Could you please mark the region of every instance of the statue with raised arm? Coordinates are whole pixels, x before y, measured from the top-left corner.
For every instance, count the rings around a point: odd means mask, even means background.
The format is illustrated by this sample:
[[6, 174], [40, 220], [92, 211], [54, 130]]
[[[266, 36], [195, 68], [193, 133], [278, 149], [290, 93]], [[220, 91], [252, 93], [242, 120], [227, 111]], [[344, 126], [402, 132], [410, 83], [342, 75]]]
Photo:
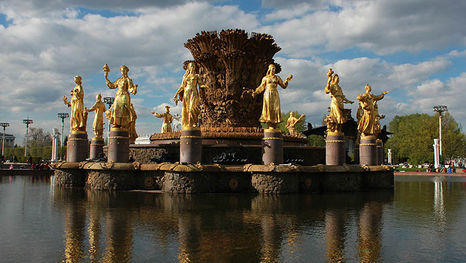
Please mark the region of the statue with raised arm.
[[279, 94], [277, 88], [278, 85], [285, 89], [287, 88], [289, 81], [294, 77], [290, 74], [284, 82], [279, 76], [275, 75], [276, 68], [274, 64], [270, 64], [267, 71], [266, 76], [264, 76], [258, 88], [252, 93], [253, 97], [261, 93], [264, 93], [263, 100], [262, 115], [261, 113], [260, 122], [266, 123], [269, 129], [276, 129], [278, 124], [282, 122], [280, 105], [280, 101]]
[[199, 92], [197, 87], [204, 87], [203, 81], [201, 77], [196, 70], [196, 66], [192, 61], [188, 65], [181, 84], [173, 99], [176, 105], [177, 105], [179, 101], [182, 101], [182, 110], [181, 114], [182, 122], [182, 128], [185, 129], [194, 128], [198, 127], [199, 118], [200, 114], [200, 103]]
[[105, 75], [106, 85], [111, 89], [117, 89], [114, 102], [110, 109], [107, 110], [106, 115], [113, 127], [118, 128], [122, 128], [128, 130], [133, 119], [132, 119], [135, 115], [131, 113], [131, 101], [129, 93], [136, 94], [138, 85], [133, 83], [132, 79], [128, 76], [129, 68], [123, 64], [120, 68], [121, 74], [122, 76], [114, 82], [111, 82], [108, 78], [108, 73], [111, 71], [106, 63], [103, 68]]
[[295, 125], [301, 122], [305, 116], [304, 114], [300, 114], [302, 115], [298, 118], [294, 117], [294, 112], [290, 112], [290, 115], [287, 121], [286, 127], [288, 130], [290, 135], [293, 136], [299, 136], [299, 134]]
[[70, 131], [86, 131], [87, 117], [87, 113], [85, 110], [83, 99], [84, 97], [84, 91], [82, 85], [82, 78], [79, 76], [75, 76], [74, 81], [76, 85], [71, 92], [71, 97], [69, 102], [67, 98], [68, 97], [64, 96], [63, 97], [64, 104], [71, 108], [70, 127]]
[[103, 128], [104, 130], [103, 123], [103, 116], [106, 110], [105, 104], [102, 101], [102, 97], [99, 93], [96, 97], [96, 101], [94, 105], [89, 109], [87, 109], [87, 112], [91, 112], [94, 111], [95, 115], [93, 123], [93, 129], [94, 133], [97, 138], [102, 138], [103, 134]]
[[385, 116], [379, 116], [377, 101], [382, 100], [389, 91], [385, 91], [379, 95], [375, 95], [371, 93], [371, 86], [368, 84], [365, 85], [365, 94], [360, 94], [356, 97], [359, 101], [359, 105], [361, 110], [359, 111], [358, 130], [362, 136], [369, 136], [373, 135], [377, 136], [380, 132], [380, 125], [379, 120]]
[[334, 71], [330, 68], [327, 74], [328, 79], [324, 90], [326, 94], [330, 94], [331, 97], [330, 112], [326, 117], [327, 127], [327, 134], [341, 134], [342, 130], [342, 126], [347, 120], [349, 109], [344, 109], [344, 104], [347, 103], [351, 104], [354, 102], [347, 99], [343, 93], [342, 89], [339, 85], [339, 76], [333, 72]]
[[170, 106], [165, 106], [165, 113], [160, 113], [152, 112], [153, 115], [158, 118], [163, 118], [163, 123], [161, 129], [161, 133], [167, 133], [172, 132], [172, 125], [173, 117], [170, 113]]

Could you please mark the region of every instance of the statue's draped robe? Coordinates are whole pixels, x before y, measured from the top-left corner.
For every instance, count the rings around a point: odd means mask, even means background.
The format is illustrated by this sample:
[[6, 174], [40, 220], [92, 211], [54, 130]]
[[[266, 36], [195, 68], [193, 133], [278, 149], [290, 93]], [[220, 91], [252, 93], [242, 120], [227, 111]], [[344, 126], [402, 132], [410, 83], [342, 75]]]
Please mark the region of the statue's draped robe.
[[86, 128], [86, 120], [87, 122], [86, 114], [84, 110], [84, 104], [83, 100], [84, 96], [84, 92], [82, 86], [80, 85], [76, 85], [72, 92], [72, 95], [70, 103], [71, 109], [70, 127], [72, 131], [83, 130], [87, 129]]

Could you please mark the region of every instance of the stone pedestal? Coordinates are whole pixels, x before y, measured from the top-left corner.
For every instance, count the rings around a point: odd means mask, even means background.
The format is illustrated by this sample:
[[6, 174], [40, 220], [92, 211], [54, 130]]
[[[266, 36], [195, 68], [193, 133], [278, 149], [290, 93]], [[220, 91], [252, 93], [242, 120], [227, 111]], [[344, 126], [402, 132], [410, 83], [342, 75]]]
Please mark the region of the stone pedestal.
[[262, 159], [264, 164], [267, 165], [271, 163], [278, 164], [283, 163], [284, 156], [283, 149], [283, 137], [281, 131], [278, 129], [264, 129], [264, 136], [262, 146]]
[[101, 137], [95, 137], [91, 140], [90, 151], [90, 159], [94, 160], [102, 156], [103, 152], [104, 143], [104, 139]]
[[182, 129], [180, 139], [180, 163], [200, 163], [202, 159], [202, 141], [201, 132], [199, 128], [192, 128], [190, 129]]
[[384, 153], [383, 144], [382, 140], [378, 139], [376, 141], [377, 159], [377, 165], [382, 165], [384, 162]]
[[88, 159], [88, 153], [89, 147], [87, 133], [84, 131], [72, 131], [68, 138], [67, 145], [67, 150], [66, 161], [69, 162], [80, 162], [86, 160], [87, 157]]
[[345, 145], [344, 136], [342, 133], [338, 134], [332, 134], [329, 132], [326, 139], [326, 165], [343, 165], [345, 162], [346, 158]]
[[360, 165], [364, 165], [371, 166], [377, 165], [377, 158], [376, 137], [374, 136], [361, 136], [360, 145], [359, 150], [360, 148]]
[[107, 157], [108, 162], [124, 163], [129, 161], [129, 141], [128, 132], [126, 129], [118, 128], [111, 128], [108, 141], [108, 159]]

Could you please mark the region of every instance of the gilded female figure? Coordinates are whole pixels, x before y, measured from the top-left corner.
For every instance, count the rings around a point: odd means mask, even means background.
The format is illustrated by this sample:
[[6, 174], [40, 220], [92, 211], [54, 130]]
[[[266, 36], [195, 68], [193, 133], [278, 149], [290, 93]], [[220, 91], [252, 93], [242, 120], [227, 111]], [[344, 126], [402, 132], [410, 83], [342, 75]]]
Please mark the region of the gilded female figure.
[[198, 126], [199, 117], [200, 113], [200, 103], [199, 92], [197, 87], [204, 87], [204, 85], [201, 77], [196, 71], [196, 66], [192, 61], [188, 65], [181, 84], [173, 99], [176, 105], [178, 104], [178, 101], [182, 101], [182, 110], [181, 114], [182, 122], [182, 128], [185, 129], [194, 128]]
[[286, 127], [288, 130], [290, 135], [293, 136], [299, 136], [299, 132], [297, 130], [296, 125], [302, 121], [305, 116], [303, 113], [299, 118], [294, 117], [294, 112], [290, 112], [290, 115], [287, 121]]
[[377, 135], [380, 131], [380, 125], [379, 120], [381, 117], [378, 112], [377, 100], [378, 101], [384, 98], [384, 95], [388, 93], [388, 91], [384, 91], [381, 95], [375, 95], [371, 93], [371, 86], [368, 84], [366, 84], [365, 89], [365, 93], [357, 96], [357, 98], [359, 101], [359, 105], [361, 110], [358, 110], [359, 119], [358, 122], [358, 131], [364, 136]]
[[326, 94], [330, 94], [331, 98], [330, 112], [327, 116], [326, 119], [328, 131], [331, 133], [337, 133], [341, 132], [342, 125], [347, 121], [347, 117], [349, 110], [344, 108], [344, 103], [348, 103], [352, 104], [354, 102], [349, 100], [345, 97], [339, 84], [339, 77], [337, 74], [333, 74], [333, 70], [330, 68], [327, 74], [328, 80], [324, 90]]
[[66, 96], [63, 96], [63, 100], [65, 104], [69, 107], [71, 107], [70, 128], [71, 131], [85, 131], [87, 122], [87, 113], [84, 108], [84, 104], [83, 100], [84, 96], [84, 91], [82, 85], [82, 78], [79, 76], [75, 76], [74, 81], [76, 85], [71, 92], [71, 98], [69, 103]]
[[87, 109], [87, 112], [90, 112], [95, 111], [95, 117], [93, 123], [93, 129], [94, 133], [97, 138], [102, 138], [103, 134], [103, 114], [105, 113], [106, 109], [105, 105], [102, 101], [102, 97], [99, 93], [96, 97], [96, 103], [89, 109]]
[[123, 64], [120, 69], [122, 75], [119, 79], [112, 83], [108, 78], [108, 73], [110, 70], [107, 64], [102, 68], [104, 69], [106, 82], [107, 86], [111, 89], [117, 89], [114, 102], [110, 109], [106, 113], [107, 117], [112, 125], [117, 128], [130, 129], [130, 123], [133, 122], [133, 115], [130, 108], [131, 102], [129, 93], [136, 94], [138, 85], [133, 83], [132, 79], [128, 75], [129, 68]]
[[262, 113], [259, 121], [267, 124], [269, 128], [275, 129], [278, 124], [282, 122], [280, 105], [280, 101], [279, 94], [277, 89], [277, 85], [279, 85], [284, 89], [286, 89], [288, 85], [288, 82], [294, 77], [290, 74], [284, 82], [279, 76], [275, 75], [276, 68], [274, 64], [270, 64], [267, 72], [258, 88], [252, 93], [253, 97], [263, 92], [264, 92]]

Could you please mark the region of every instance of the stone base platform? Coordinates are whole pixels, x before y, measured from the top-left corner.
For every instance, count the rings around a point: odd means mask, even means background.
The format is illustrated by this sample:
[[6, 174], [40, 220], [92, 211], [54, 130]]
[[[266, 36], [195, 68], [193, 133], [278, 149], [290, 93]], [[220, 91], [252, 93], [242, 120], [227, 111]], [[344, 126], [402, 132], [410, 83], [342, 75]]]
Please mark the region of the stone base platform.
[[306, 192], [343, 192], [362, 191], [378, 189], [392, 189], [394, 185], [394, 170], [386, 166], [330, 166], [320, 165], [310, 166], [288, 165], [255, 165], [251, 164], [241, 165], [183, 165], [175, 163], [145, 164], [135, 163], [105, 163], [91, 162], [71, 163], [63, 162], [55, 164], [55, 186], [60, 187], [85, 187], [92, 190], [135, 190], [139, 189], [152, 190], [158, 190], [171, 193], [228, 193], [232, 192], [251, 193], [280, 194]]

